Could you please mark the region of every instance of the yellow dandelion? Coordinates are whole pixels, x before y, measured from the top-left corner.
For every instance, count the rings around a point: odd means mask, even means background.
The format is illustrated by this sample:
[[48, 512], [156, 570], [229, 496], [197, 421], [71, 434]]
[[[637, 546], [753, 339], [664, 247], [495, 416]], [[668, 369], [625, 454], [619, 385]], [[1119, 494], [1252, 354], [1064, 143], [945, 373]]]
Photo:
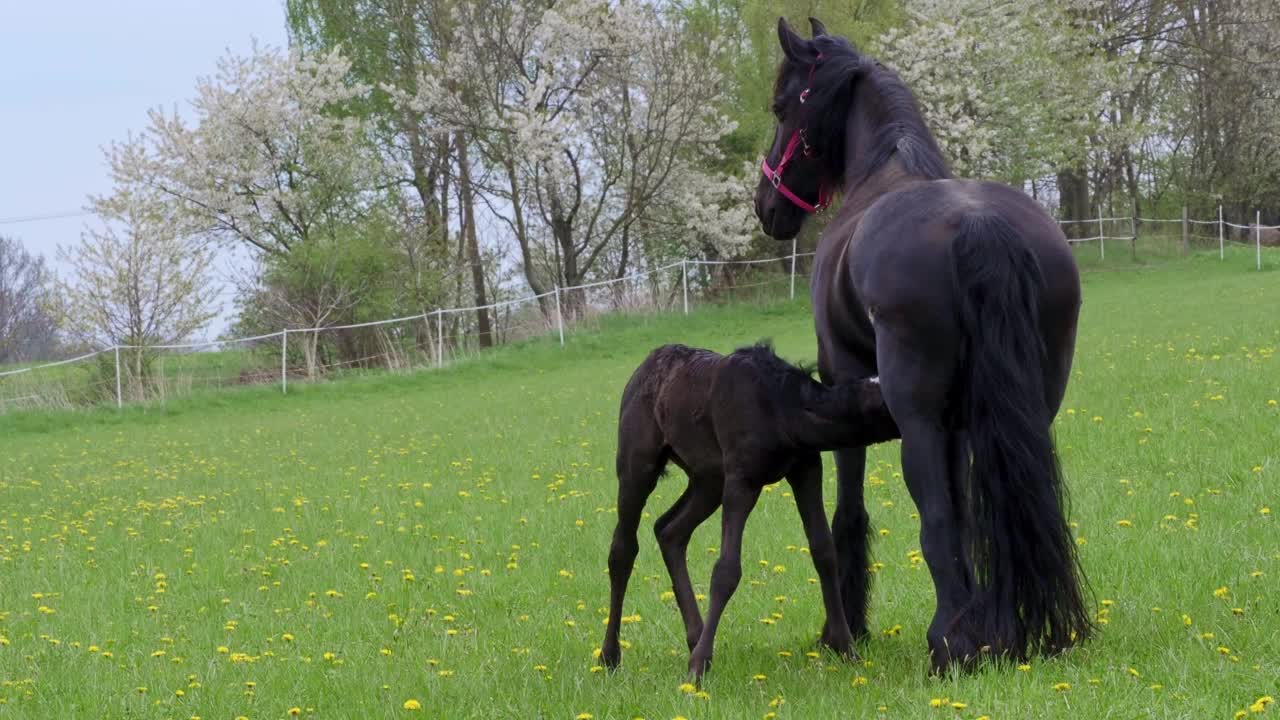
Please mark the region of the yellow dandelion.
[[412, 699], [405, 700], [402, 706], [405, 711], [422, 711], [422, 704], [416, 699]]
[[1053, 685], [1053, 690], [1060, 692], [1065, 692], [1071, 689], [1071, 685], [1066, 682], [1060, 682]]

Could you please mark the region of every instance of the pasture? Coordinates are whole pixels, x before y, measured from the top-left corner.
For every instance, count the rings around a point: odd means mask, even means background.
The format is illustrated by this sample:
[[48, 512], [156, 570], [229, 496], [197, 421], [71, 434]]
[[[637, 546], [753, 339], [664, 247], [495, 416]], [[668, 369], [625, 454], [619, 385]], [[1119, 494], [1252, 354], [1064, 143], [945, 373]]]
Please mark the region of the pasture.
[[[783, 483], [765, 494], [746, 527], [743, 582], [719, 630], [715, 662], [700, 690], [686, 684], [683, 632], [650, 528], [684, 486], [674, 469], [651, 499], [626, 606], [622, 666], [612, 675], [596, 667], [607, 601], [606, 555], [614, 520], [613, 456], [619, 393], [632, 370], [653, 346], [674, 340], [724, 351], [769, 336], [788, 359], [813, 360], [812, 318], [804, 301], [714, 307], [683, 316], [618, 319], [561, 347], [549, 340], [524, 343], [445, 370], [278, 389], [250, 388], [174, 401], [165, 407], [5, 416], [0, 429], [0, 717], [276, 718], [301, 717], [785, 718], [840, 717], [932, 718], [1229, 717], [1268, 710], [1265, 696], [1280, 695], [1280, 494], [1280, 322], [1280, 275], [1251, 271], [1252, 251], [1200, 256], [1151, 269], [1087, 272], [1075, 371], [1055, 430], [1072, 500], [1070, 512], [1100, 629], [1095, 640], [1060, 657], [986, 667], [971, 675], [929, 678], [924, 633], [934, 604], [912, 504], [899, 476], [896, 442], [870, 452], [867, 501], [875, 534], [872, 631], [853, 662], [816, 650], [823, 608], [797, 515]], [[689, 550], [694, 586], [704, 593], [719, 542], [718, 514], [695, 534]], [[825, 467], [827, 508], [834, 507], [833, 465]]]

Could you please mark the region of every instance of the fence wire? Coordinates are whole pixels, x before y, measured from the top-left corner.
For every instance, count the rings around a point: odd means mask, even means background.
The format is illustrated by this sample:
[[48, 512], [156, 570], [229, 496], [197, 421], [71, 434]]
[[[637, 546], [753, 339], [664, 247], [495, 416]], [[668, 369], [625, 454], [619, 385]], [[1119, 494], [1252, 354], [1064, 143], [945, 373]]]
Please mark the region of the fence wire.
[[[285, 393], [290, 385], [370, 372], [398, 372], [441, 367], [483, 354], [489, 348], [531, 341], [564, 342], [567, 335], [601, 328], [612, 318], [625, 315], [680, 313], [701, 305], [763, 301], [795, 297], [797, 277], [806, 278], [814, 255], [793, 250], [788, 256], [762, 259], [689, 259], [534, 295], [507, 298], [482, 306], [443, 308], [403, 317], [356, 323], [284, 330], [252, 337], [139, 347], [121, 345], [56, 362], [0, 369], [0, 413], [41, 408], [76, 408], [107, 404], [160, 403], [201, 391], [258, 385], [277, 385]], [[1095, 244], [1097, 261], [1105, 263], [1107, 254], [1138, 257], [1139, 247], [1146, 256], [1172, 255], [1193, 248], [1218, 247], [1224, 256], [1228, 244], [1255, 246], [1260, 270], [1262, 246], [1280, 246], [1280, 226], [1262, 226], [1258, 220], [1244, 224], [1230, 222], [1218, 219], [1105, 217], [1059, 221], [1078, 256], [1085, 260]]]

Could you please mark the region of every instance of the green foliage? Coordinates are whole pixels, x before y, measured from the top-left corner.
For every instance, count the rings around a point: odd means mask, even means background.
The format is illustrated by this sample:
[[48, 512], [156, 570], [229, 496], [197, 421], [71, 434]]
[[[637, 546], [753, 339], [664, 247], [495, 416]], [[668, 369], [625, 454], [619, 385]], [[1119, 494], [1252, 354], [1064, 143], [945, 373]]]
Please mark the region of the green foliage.
[[772, 137], [774, 119], [769, 110], [777, 67], [781, 57], [776, 30], [778, 18], [784, 17], [802, 31], [808, 28], [808, 17], [820, 18], [831, 33], [848, 37], [862, 50], [875, 53], [878, 49], [877, 39], [881, 33], [901, 21], [902, 14], [898, 0], [846, 0], [820, 1], [784, 0], [696, 0], [683, 7], [689, 34], [702, 38], [717, 38], [721, 40], [718, 62], [733, 87], [732, 99], [723, 110], [738, 126], [721, 143], [728, 166], [754, 161], [767, 150]]

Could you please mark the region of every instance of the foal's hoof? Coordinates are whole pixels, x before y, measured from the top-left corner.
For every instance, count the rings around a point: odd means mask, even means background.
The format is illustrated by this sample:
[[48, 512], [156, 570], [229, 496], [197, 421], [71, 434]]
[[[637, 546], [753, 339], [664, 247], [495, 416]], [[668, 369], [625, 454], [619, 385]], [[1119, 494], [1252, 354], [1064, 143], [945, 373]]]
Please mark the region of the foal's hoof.
[[599, 658], [599, 664], [610, 671], [616, 670], [620, 666], [621, 652], [620, 648], [602, 648]]
[[703, 657], [695, 653], [690, 657], [688, 665], [688, 673], [695, 683], [699, 682], [710, 668], [711, 660], [711, 656]]

